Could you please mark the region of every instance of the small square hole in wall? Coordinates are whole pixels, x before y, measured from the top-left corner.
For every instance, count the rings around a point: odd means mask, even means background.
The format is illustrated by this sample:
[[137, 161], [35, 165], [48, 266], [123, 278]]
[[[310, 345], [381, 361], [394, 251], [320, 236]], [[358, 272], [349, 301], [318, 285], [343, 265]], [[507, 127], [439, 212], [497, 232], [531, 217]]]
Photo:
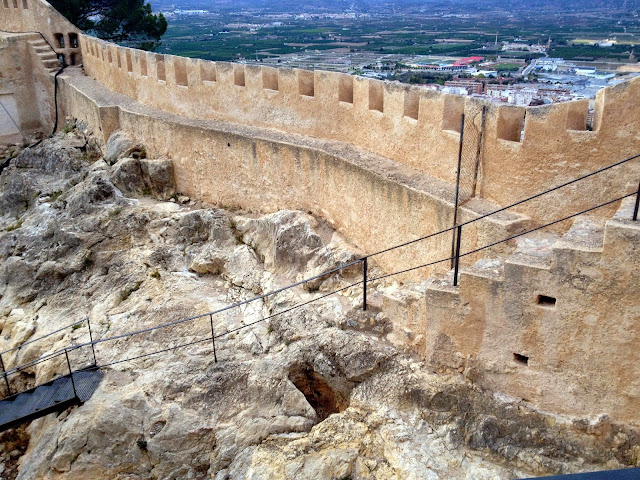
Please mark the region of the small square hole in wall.
[[538, 295], [537, 300], [537, 304], [541, 306], [550, 307], [555, 307], [556, 303], [556, 298], [544, 295]]
[[515, 353], [513, 353], [513, 358], [516, 363], [523, 365], [528, 365], [529, 357], [521, 354]]

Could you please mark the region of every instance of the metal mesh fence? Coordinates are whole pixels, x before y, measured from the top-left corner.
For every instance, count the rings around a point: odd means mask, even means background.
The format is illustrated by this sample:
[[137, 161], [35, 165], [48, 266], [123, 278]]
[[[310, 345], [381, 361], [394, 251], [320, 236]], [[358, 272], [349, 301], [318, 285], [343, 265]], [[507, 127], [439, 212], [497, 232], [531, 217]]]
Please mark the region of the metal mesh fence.
[[459, 192], [459, 205], [471, 198], [475, 195], [481, 151], [485, 111], [485, 107], [476, 111], [467, 112], [465, 116], [462, 148], [461, 155]]

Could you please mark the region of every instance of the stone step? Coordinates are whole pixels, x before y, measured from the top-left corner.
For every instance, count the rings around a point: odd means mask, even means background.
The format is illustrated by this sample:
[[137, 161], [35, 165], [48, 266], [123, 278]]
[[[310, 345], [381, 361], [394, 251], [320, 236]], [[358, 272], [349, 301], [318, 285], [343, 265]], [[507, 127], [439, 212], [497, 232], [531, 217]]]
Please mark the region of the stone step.
[[31, 45], [31, 47], [37, 50], [52, 50], [51, 46], [43, 40], [39, 40], [41, 41], [31, 41], [27, 42]]
[[57, 56], [54, 52], [48, 51], [46, 52], [39, 53], [37, 54], [38, 58], [42, 61], [49, 60], [56, 60], [57, 62], [58, 58]]
[[517, 265], [549, 269], [552, 262], [553, 247], [559, 239], [559, 235], [549, 232], [537, 231], [515, 239], [516, 247], [515, 251], [506, 259], [506, 263], [513, 265]]
[[493, 256], [493, 257], [484, 258], [477, 261], [470, 267], [464, 269], [463, 273], [466, 275], [471, 275], [497, 281], [504, 281], [505, 277], [504, 273], [505, 259], [500, 257]]
[[46, 68], [58, 68], [60, 67], [60, 63], [58, 59], [53, 59], [49, 60], [46, 60], [42, 62]]
[[571, 227], [554, 246], [554, 250], [565, 250], [570, 249], [588, 252], [602, 252], [604, 243], [605, 223], [604, 219], [586, 216], [580, 216], [575, 218]]
[[[622, 200], [618, 209], [612, 218], [612, 220], [623, 221], [632, 221], [633, 212], [635, 207], [636, 196], [632, 196]], [[637, 189], [637, 184], [632, 187]]]
[[455, 295], [459, 295], [459, 289], [453, 286], [453, 269], [444, 274], [434, 275], [428, 278], [425, 284], [425, 290], [428, 292], [434, 292], [447, 293]]

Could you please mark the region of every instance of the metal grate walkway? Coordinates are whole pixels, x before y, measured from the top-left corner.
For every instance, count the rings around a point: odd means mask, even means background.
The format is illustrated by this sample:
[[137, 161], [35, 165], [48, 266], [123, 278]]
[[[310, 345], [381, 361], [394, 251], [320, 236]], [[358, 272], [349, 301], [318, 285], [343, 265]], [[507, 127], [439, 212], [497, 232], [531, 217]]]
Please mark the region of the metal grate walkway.
[[73, 405], [82, 404], [90, 398], [103, 377], [103, 372], [96, 368], [73, 372], [73, 381], [75, 385], [75, 393], [70, 374], [0, 401], [0, 432], [15, 427], [23, 423], [28, 422], [54, 412], [63, 410]]
[[[541, 477], [541, 480], [640, 480], [640, 468], [632, 468], [630, 469], [626, 469], [605, 471], [585, 473], [580, 474], [562, 475], [546, 477]], [[531, 478], [526, 480], [536, 480]]]

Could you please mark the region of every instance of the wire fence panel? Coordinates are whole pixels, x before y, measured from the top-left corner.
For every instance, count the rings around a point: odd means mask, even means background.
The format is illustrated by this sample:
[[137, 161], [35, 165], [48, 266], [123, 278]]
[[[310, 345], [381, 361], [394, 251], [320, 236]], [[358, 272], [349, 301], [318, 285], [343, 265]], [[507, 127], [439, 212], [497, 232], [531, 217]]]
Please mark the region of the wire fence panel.
[[462, 149], [461, 152], [460, 175], [459, 194], [459, 205], [472, 198], [475, 194], [482, 151], [482, 140], [486, 107], [482, 108], [471, 112], [466, 112], [465, 117]]

